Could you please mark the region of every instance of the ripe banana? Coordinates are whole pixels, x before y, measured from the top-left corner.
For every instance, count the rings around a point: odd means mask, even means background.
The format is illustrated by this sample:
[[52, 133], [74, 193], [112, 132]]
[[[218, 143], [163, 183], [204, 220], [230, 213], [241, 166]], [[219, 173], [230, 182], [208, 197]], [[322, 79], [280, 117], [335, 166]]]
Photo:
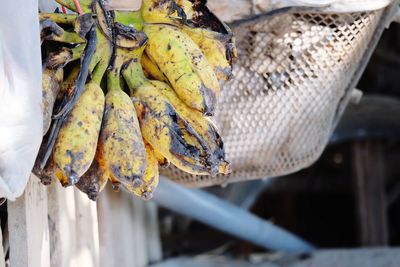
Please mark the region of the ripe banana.
[[42, 101], [43, 123], [43, 135], [45, 135], [49, 129], [51, 123], [52, 115], [54, 104], [56, 100], [57, 95], [59, 92], [60, 88], [63, 78], [63, 69], [61, 68], [55, 69], [45, 68], [42, 73]]
[[55, 145], [53, 153], [53, 158], [56, 165], [61, 171], [56, 175], [60, 180], [63, 186], [73, 185], [78, 182], [80, 177], [89, 169], [95, 155], [97, 142], [104, 110], [104, 93], [98, 84], [91, 82], [86, 85], [84, 91], [71, 111], [66, 120], [63, 124], [59, 132]]
[[145, 200], [151, 199], [159, 181], [158, 161], [151, 146], [147, 143], [145, 147], [146, 149], [146, 156], [147, 166], [143, 178], [143, 184], [138, 188], [133, 187], [130, 185], [125, 185], [126, 188], [131, 192]]
[[146, 156], [145, 147], [141, 136], [139, 124], [134, 106], [129, 96], [124, 92], [120, 86], [120, 70], [123, 60], [117, 53], [114, 66], [108, 75], [108, 92], [106, 95], [106, 102], [105, 113], [99, 141], [101, 153], [105, 166], [113, 179], [125, 184], [131, 184], [137, 187], [141, 185], [141, 181], [146, 167]]
[[168, 80], [155, 63], [151, 61], [149, 57], [145, 54], [147, 53], [143, 53], [141, 60], [141, 62], [145, 75], [147, 78], [161, 81], [169, 83], [168, 82]]
[[[207, 155], [207, 164], [211, 169], [211, 174], [216, 174], [220, 173], [227, 174], [231, 172], [229, 164], [225, 159], [225, 154], [222, 139], [219, 134], [216, 127], [210, 118], [204, 116], [199, 112], [189, 108], [179, 99], [174, 91], [167, 84], [157, 81], [151, 81], [154, 87], [169, 101], [176, 111], [190, 126], [200, 137], [201, 142], [200, 145], [205, 152], [202, 152]], [[189, 140], [191, 139], [187, 138], [185, 139]]]
[[91, 165], [88, 171], [79, 179], [78, 183], [75, 184], [77, 188], [88, 196], [90, 200], [96, 201], [100, 192], [103, 190], [107, 183], [108, 179], [107, 177], [100, 167], [97, 158], [97, 154]]
[[232, 59], [229, 55], [229, 48], [228, 44], [231, 37], [227, 35], [202, 28], [195, 28], [186, 26], [181, 28], [199, 47], [216, 73], [217, 78], [221, 80], [226, 81], [232, 78]]
[[153, 150], [154, 155], [157, 159], [158, 163], [161, 168], [167, 168], [170, 164], [170, 163], [167, 158], [166, 158], [160, 153], [154, 149]]
[[[123, 74], [129, 88], [133, 97], [141, 128], [143, 138], [160, 154], [177, 167], [189, 173], [202, 175], [209, 174], [215, 175], [220, 172], [226, 173], [228, 165], [223, 157], [222, 143], [218, 135], [211, 138], [207, 137], [204, 139], [193, 127], [189, 121], [182, 117], [174, 106], [185, 107], [188, 113], [194, 111], [187, 108], [175, 94], [172, 89], [168, 89], [176, 96], [174, 98], [164, 95], [160, 88], [165, 87], [169, 88], [167, 84], [157, 81], [147, 80], [144, 76], [140, 63], [141, 53], [139, 48], [132, 57], [136, 56], [138, 60], [132, 60], [130, 64], [124, 69]], [[219, 149], [212, 149], [211, 145], [206, 143], [213, 138], [213, 142], [218, 142], [217, 146], [221, 151], [213, 153]], [[205, 119], [199, 111], [200, 116], [196, 119]], [[173, 104], [170, 100], [178, 102], [178, 104]]]
[[192, 7], [192, 3], [187, 0], [180, 0], [176, 1], [172, 0], [143, 0], [141, 9], [143, 18], [146, 23], [160, 23], [173, 25], [177, 26], [179, 25], [186, 24], [188, 19], [191, 19], [194, 15], [194, 11]]
[[[68, 46], [47, 42], [43, 48], [45, 52], [54, 51], [53, 44], [62, 49], [51, 53], [44, 62], [43, 79], [43, 93], [46, 110], [44, 126], [46, 132], [53, 114], [54, 121], [51, 133], [46, 136], [47, 144], [41, 148], [42, 161], [39, 156], [34, 171], [43, 178], [42, 183], [49, 183], [52, 177], [56, 177], [64, 186], [75, 185], [91, 199], [95, 200], [108, 181], [112, 182], [114, 190], [119, 190], [121, 185], [143, 199], [150, 199], [159, 181], [159, 166], [171, 163], [185, 172], [201, 175], [229, 174], [229, 164], [225, 159], [223, 143], [213, 122], [206, 115], [213, 115], [220, 90], [218, 79], [227, 81], [232, 75], [231, 63], [235, 53], [231, 34], [205, 6], [205, 0], [143, 0], [142, 10], [135, 12], [107, 11], [102, 0], [79, 0], [85, 15], [40, 14], [42, 40], [50, 40], [62, 43], [67, 42]], [[55, 0], [72, 10], [76, 10], [75, 0]], [[78, 59], [82, 62], [63, 69], [67, 64]], [[105, 97], [100, 84], [106, 83], [108, 91]], [[129, 88], [132, 99], [123, 91]], [[103, 79], [108, 70], [107, 81]], [[65, 73], [67, 80], [61, 82]], [[58, 105], [53, 109], [55, 101]]]
[[68, 76], [63, 82], [60, 89], [57, 99], [61, 100], [62, 98], [65, 94], [72, 95], [74, 90], [75, 90], [75, 86], [76, 80], [79, 74], [80, 70], [79, 66], [75, 66], [70, 72]]
[[198, 47], [189, 36], [173, 26], [163, 25], [145, 25], [144, 30], [149, 39], [148, 45], [145, 51], [152, 61], [156, 63], [160, 70], [165, 74], [173, 88], [181, 100], [185, 102], [188, 106], [201, 112], [207, 115], [212, 115], [215, 109], [217, 98], [220, 92], [219, 84], [212, 67]]

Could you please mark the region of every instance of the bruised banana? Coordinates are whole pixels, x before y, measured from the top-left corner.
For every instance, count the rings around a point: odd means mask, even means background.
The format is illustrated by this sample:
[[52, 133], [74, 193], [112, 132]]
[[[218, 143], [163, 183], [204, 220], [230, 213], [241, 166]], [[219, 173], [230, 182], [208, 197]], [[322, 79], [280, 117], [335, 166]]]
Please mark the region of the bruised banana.
[[226, 81], [232, 78], [232, 65], [231, 58], [229, 54], [229, 48], [227, 48], [230, 37], [221, 33], [215, 32], [207, 29], [199, 28], [194, 28], [185, 26], [182, 29], [199, 47], [210, 64], [212, 66], [217, 77], [220, 80]]
[[160, 23], [173, 25], [177, 26], [181, 25], [186, 24], [188, 19], [190, 20], [194, 15], [194, 11], [192, 7], [193, 4], [187, 0], [176, 0], [178, 1], [170, 0], [162, 0], [164, 1], [156, 0], [143, 0], [141, 10], [142, 15], [143, 19], [146, 23]]
[[[226, 81], [230, 79], [232, 75], [230, 52], [230, 46], [231, 34], [213, 31], [204, 25], [195, 27], [198, 21], [203, 24], [213, 20], [215, 25], [219, 28], [224, 31], [227, 26], [221, 22], [209, 12], [204, 3], [197, 4], [187, 0], [169, 0], [165, 1], [155, 0], [145, 0], [143, 4], [142, 13], [144, 19], [147, 23], [160, 24], [162, 23], [176, 26], [192, 38], [199, 47], [207, 59], [214, 69], [218, 79]], [[207, 16], [207, 20], [201, 18]]]
[[108, 75], [108, 92], [106, 95], [106, 100], [105, 112], [99, 140], [99, 147], [104, 163], [106, 169], [113, 179], [125, 184], [129, 184], [134, 187], [138, 187], [141, 185], [144, 172], [146, 168], [146, 154], [144, 144], [141, 136], [139, 124], [134, 106], [129, 96], [124, 92], [120, 86], [120, 70], [123, 62], [118, 55], [115, 60], [115, 65]]
[[63, 78], [63, 68], [51, 69], [46, 67], [42, 73], [42, 101], [43, 123], [43, 135], [46, 134], [50, 127], [52, 116], [53, 108], [58, 94], [60, 90], [60, 88]]
[[147, 78], [161, 81], [169, 83], [168, 82], [168, 80], [155, 63], [151, 61], [149, 57], [145, 54], [147, 53], [143, 53], [141, 60], [141, 62], [145, 75]]
[[153, 149], [154, 156], [155, 156], [157, 160], [160, 167], [162, 168], [166, 168], [168, 167], [170, 163], [167, 158], [166, 158], [161, 154], [157, 151]]
[[153, 86], [170, 102], [176, 111], [190, 126], [201, 138], [201, 145], [207, 156], [207, 165], [209, 165], [211, 169], [211, 173], [214, 174], [220, 173], [227, 174], [231, 172], [229, 163], [225, 159], [225, 154], [223, 146], [223, 142], [214, 124], [210, 118], [205, 117], [199, 112], [189, 108], [179, 99], [174, 91], [167, 84], [157, 81], [152, 81]]
[[65, 186], [72, 185], [78, 182], [80, 177], [89, 169], [95, 155], [97, 142], [104, 110], [104, 94], [99, 85], [94, 82], [89, 82], [85, 87], [84, 91], [67, 117], [62, 126], [57, 137], [53, 153], [53, 159], [56, 165], [61, 170], [56, 175], [64, 187]]
[[[131, 90], [131, 94], [134, 98], [135, 107], [138, 114], [140, 124], [143, 138], [160, 154], [175, 166], [188, 173], [202, 175], [210, 174], [214, 175], [218, 173], [227, 171], [228, 168], [223, 168], [228, 164], [223, 159], [219, 158], [215, 161], [212, 150], [207, 143], [210, 140], [204, 138], [194, 129], [189, 121], [184, 119], [174, 106], [179, 105], [171, 103], [168, 97], [163, 94], [159, 87], [163, 86], [168, 87], [167, 84], [157, 81], [147, 80], [144, 76], [140, 63], [141, 54], [140, 49], [135, 51], [137, 60], [132, 60], [130, 64], [124, 69], [123, 74], [128, 86]], [[190, 109], [183, 104], [175, 94], [175, 98], [171, 99], [180, 103], [190, 111]], [[198, 119], [205, 119], [202, 115]], [[215, 142], [219, 140], [211, 140]], [[175, 93], [170, 89], [173, 94]]]
[[143, 178], [143, 184], [138, 188], [133, 187], [130, 185], [125, 185], [126, 188], [131, 192], [145, 200], [151, 199], [156, 188], [159, 182], [159, 176], [158, 161], [153, 149], [149, 144], [146, 144], [146, 156], [147, 166]]
[[146, 52], [150, 59], [157, 64], [157, 65], [167, 78], [180, 99], [190, 107], [199, 111], [207, 115], [213, 115], [216, 106], [217, 98], [220, 93], [220, 89], [218, 80], [211, 66], [199, 48], [189, 36], [173, 26], [163, 25], [145, 25], [144, 30], [149, 38], [148, 44], [146, 48]]
[[97, 29], [98, 46], [93, 57], [89, 69], [92, 73], [92, 80], [86, 84], [84, 90], [64, 122], [58, 134], [53, 153], [53, 159], [56, 165], [61, 171], [56, 174], [63, 186], [72, 185], [78, 182], [80, 177], [89, 169], [95, 155], [104, 110], [105, 98], [103, 91], [99, 85], [107, 68], [109, 59], [111, 58], [111, 45], [103, 34]]
[[96, 201], [100, 192], [104, 189], [107, 183], [108, 179], [106, 175], [102, 170], [99, 165], [99, 163], [97, 159], [97, 154], [91, 165], [89, 169], [79, 180], [75, 185], [79, 190], [87, 195], [90, 200]]

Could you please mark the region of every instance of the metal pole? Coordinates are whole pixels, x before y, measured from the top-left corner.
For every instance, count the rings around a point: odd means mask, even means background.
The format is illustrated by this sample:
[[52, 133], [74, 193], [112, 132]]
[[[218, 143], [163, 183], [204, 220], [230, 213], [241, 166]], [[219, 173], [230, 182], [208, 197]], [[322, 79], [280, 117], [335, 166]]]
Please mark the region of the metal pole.
[[190, 217], [210, 226], [237, 237], [267, 249], [291, 252], [310, 252], [315, 248], [305, 241], [289, 232], [242, 209], [213, 195], [201, 190], [185, 188], [161, 176], [160, 183], [154, 196], [154, 200], [160, 205], [177, 213]]

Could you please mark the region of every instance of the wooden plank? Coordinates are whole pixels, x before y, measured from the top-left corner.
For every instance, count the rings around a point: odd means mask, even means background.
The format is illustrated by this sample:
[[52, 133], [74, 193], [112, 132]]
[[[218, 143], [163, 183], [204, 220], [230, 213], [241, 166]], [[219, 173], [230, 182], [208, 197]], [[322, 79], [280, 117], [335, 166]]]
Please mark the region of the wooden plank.
[[74, 189], [71, 187], [67, 188], [63, 188], [58, 181], [54, 181], [48, 188], [48, 219], [50, 239], [50, 258], [51, 266], [64, 267], [70, 266], [70, 260], [74, 257], [75, 239], [76, 224], [75, 223], [76, 218], [75, 209], [75, 200]]
[[47, 191], [45, 186], [41, 185], [38, 178], [31, 176], [24, 194], [14, 202], [8, 202], [8, 223], [9, 231], [10, 253], [10, 264], [14, 267], [35, 267], [40, 266], [45, 267], [50, 266], [49, 239], [47, 207]]
[[383, 144], [379, 141], [358, 141], [353, 144], [354, 175], [355, 183], [355, 192], [357, 200], [357, 204], [359, 227], [359, 232], [360, 244], [364, 246], [384, 246], [388, 245], [388, 231], [386, 206], [385, 183], [385, 172], [384, 161]]
[[133, 205], [133, 214], [132, 227], [134, 230], [134, 237], [133, 235], [134, 244], [135, 260], [136, 262], [134, 266], [143, 267], [148, 266], [147, 243], [147, 238], [146, 234], [147, 234], [146, 228], [145, 217], [145, 201], [137, 197], [130, 194], [125, 194], [128, 201], [130, 200], [131, 205]]
[[75, 214], [76, 218], [74, 222], [76, 226], [75, 239], [76, 241], [74, 255], [71, 262], [71, 266], [76, 266], [95, 267], [99, 266], [99, 236], [97, 216], [97, 206], [96, 202], [91, 201], [87, 196], [75, 188], [74, 187], [75, 205]]
[[134, 199], [131, 194], [122, 191], [118, 193], [112, 191], [108, 186], [99, 198], [98, 203], [99, 229], [100, 245], [100, 266], [128, 266], [143, 267], [148, 265], [147, 255], [146, 234], [144, 219], [144, 211], [143, 204]]
[[149, 201], [145, 203], [145, 227], [146, 231], [147, 249], [148, 260], [150, 264], [153, 263], [158, 262], [162, 260], [162, 248], [161, 244], [159, 227], [158, 218], [158, 206], [153, 201]]
[[210, 0], [207, 4], [211, 11], [212, 11], [223, 21], [229, 22], [241, 19], [250, 16], [252, 12], [252, 2], [249, 0]]

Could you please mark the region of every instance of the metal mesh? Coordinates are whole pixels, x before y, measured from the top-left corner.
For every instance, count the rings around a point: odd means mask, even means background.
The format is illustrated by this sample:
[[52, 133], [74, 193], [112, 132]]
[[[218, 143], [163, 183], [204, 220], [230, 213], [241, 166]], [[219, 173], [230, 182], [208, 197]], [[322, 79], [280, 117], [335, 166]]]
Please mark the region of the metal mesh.
[[187, 174], [173, 167], [163, 170], [163, 174], [175, 181], [191, 187], [199, 187], [282, 175], [294, 172], [310, 165], [318, 158], [327, 144], [332, 131], [338, 105], [349, 88], [350, 82], [380, 20], [383, 10], [370, 12], [337, 14], [286, 13], [266, 18], [251, 25], [247, 24], [233, 29], [237, 39], [239, 59], [234, 68], [234, 80], [223, 84], [223, 91], [219, 101], [215, 121], [223, 138], [228, 160], [232, 162], [233, 173], [225, 176], [198, 176]]

